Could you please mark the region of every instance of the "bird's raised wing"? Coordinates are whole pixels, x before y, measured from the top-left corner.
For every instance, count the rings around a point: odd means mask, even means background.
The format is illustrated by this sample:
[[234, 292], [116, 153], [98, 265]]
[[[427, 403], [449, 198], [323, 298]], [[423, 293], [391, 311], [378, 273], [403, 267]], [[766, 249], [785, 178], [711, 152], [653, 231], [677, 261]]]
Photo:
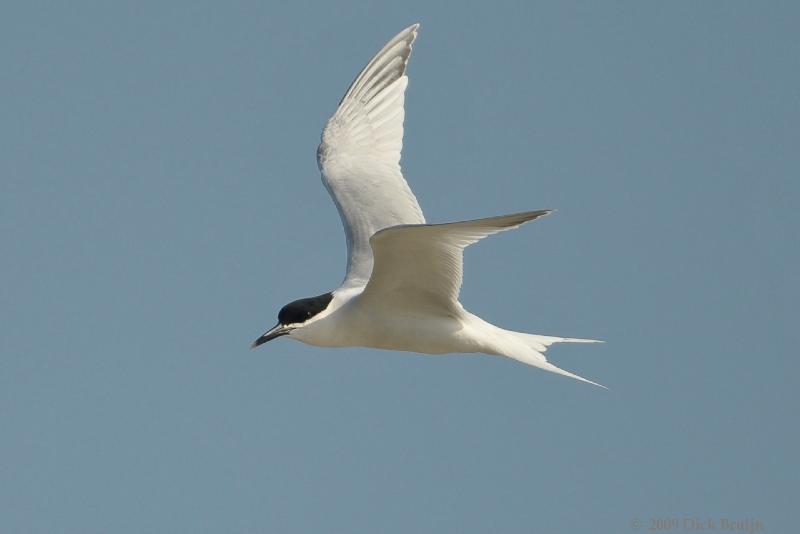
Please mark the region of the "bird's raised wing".
[[425, 219], [417, 201], [403, 177], [399, 163], [402, 149], [404, 113], [404, 94], [409, 79], [404, 74], [419, 24], [415, 24], [401, 32], [386, 44], [359, 74], [342, 99], [336, 111], [324, 128], [317, 155], [323, 181], [338, 208], [345, 230], [348, 252], [347, 272], [343, 286], [362, 286], [367, 283], [372, 269], [373, 258], [369, 240], [374, 233], [388, 226], [425, 223]]
[[375, 298], [379, 302], [391, 302], [393, 309], [426, 310], [442, 313], [457, 313], [460, 309], [458, 298], [463, 276], [463, 251], [467, 246], [495, 233], [515, 228], [526, 222], [548, 214], [552, 210], [540, 210], [476, 220], [441, 224], [404, 225], [387, 228], [375, 234], [370, 240], [375, 259], [372, 274], [361, 297], [365, 302]]

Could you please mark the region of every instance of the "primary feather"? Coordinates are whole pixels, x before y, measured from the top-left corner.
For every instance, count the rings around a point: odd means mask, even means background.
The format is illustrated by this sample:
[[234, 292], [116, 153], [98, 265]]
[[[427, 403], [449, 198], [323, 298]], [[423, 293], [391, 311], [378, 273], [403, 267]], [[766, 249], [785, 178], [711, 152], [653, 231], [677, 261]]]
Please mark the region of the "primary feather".
[[323, 131], [317, 155], [323, 182], [334, 200], [341, 217], [346, 234], [348, 257], [344, 287], [364, 286], [369, 278], [373, 262], [369, 239], [376, 232], [387, 227], [402, 224], [424, 223], [425, 219], [417, 201], [402, 174], [400, 164], [403, 137], [404, 97], [407, 84], [406, 68], [419, 25], [415, 24], [399, 33], [368, 63], [348, 89], [334, 114], [328, 121]]
[[458, 299], [463, 277], [463, 252], [466, 247], [490, 235], [518, 227], [522, 224], [548, 214], [551, 210], [534, 211], [475, 220], [438, 224], [404, 225], [387, 228], [376, 233], [370, 240], [374, 256], [374, 264], [371, 276], [362, 296], [363, 299], [384, 299], [396, 307], [418, 308], [422, 306], [441, 312], [451, 313], [461, 309]]

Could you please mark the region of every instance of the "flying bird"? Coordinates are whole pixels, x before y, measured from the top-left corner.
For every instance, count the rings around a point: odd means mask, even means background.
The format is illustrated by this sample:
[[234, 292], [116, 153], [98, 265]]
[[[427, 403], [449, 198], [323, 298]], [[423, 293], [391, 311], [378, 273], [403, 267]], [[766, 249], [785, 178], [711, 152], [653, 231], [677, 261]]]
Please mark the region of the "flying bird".
[[462, 280], [464, 248], [492, 234], [509, 230], [552, 212], [546, 209], [443, 224], [427, 224], [419, 205], [402, 174], [400, 165], [404, 118], [404, 96], [408, 81], [405, 71], [420, 24], [415, 24], [398, 33], [372, 58], [354, 80], [323, 129], [317, 155], [322, 180], [339, 211], [347, 239], [347, 265], [345, 278], [339, 288], [318, 296], [292, 301], [278, 312], [278, 323], [252, 343], [252, 348], [283, 335], [311, 345], [326, 347], [366, 347], [431, 354], [481, 353], [508, 357], [536, 367], [597, 385], [591, 381], [553, 365], [543, 354], [552, 343], [564, 342], [592, 343], [596, 340], [557, 337], [515, 332], [498, 327], [467, 311], [458, 300]]

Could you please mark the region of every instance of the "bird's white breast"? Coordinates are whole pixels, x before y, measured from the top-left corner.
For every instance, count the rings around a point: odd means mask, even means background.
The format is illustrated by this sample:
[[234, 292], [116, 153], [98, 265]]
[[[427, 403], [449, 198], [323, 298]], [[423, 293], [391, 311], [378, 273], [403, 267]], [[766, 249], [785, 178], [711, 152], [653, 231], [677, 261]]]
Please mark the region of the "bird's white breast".
[[419, 310], [406, 310], [394, 308], [389, 301], [385, 305], [365, 304], [359, 300], [358, 295], [353, 295], [319, 320], [293, 332], [291, 336], [307, 344], [326, 347], [342, 347], [355, 346], [435, 354], [458, 352], [477, 352], [482, 350], [470, 320], [470, 313], [463, 317], [426, 313]]

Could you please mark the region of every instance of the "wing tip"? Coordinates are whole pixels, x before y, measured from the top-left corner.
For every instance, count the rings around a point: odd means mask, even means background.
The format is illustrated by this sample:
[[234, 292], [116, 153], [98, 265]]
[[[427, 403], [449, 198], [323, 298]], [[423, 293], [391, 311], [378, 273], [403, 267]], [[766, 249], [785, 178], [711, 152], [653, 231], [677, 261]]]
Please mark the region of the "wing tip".
[[546, 208], [548, 209], [533, 210], [535, 211], [527, 212], [527, 213], [535, 216], [534, 218], [544, 217], [553, 213], [558, 210], [551, 208]]
[[411, 41], [413, 42], [417, 35], [421, 24], [417, 22], [407, 27], [399, 33], [397, 37], [407, 34], [412, 34], [412, 38]]
[[407, 47], [407, 51], [401, 55], [403, 58], [403, 75], [405, 75], [407, 65], [413, 50], [413, 44], [417, 37], [420, 26], [419, 21], [406, 28], [393, 38], [389, 43], [395, 43], [399, 41], [405, 41]]
[[417, 22], [399, 32], [386, 43], [369, 61], [350, 85], [339, 103], [339, 108], [346, 101], [352, 97], [360, 98], [365, 90], [372, 87], [372, 81], [374, 76], [381, 73], [388, 60], [400, 59], [400, 68], [392, 75], [381, 79], [376, 90], [372, 91], [371, 98], [382, 93], [384, 89], [400, 78], [405, 77], [407, 68], [413, 49], [413, 44], [416, 38], [421, 23]]
[[507, 218], [509, 223], [505, 226], [513, 227], [517, 227], [523, 224], [546, 216], [557, 210], [553, 209], [539, 209], [541, 210], [536, 210], [517, 213], [506, 216], [501, 216], [498, 218]]
[[381, 50], [377, 53], [375, 57], [379, 56], [387, 50], [401, 42], [405, 43], [406, 50], [400, 53], [399, 55], [404, 58], [404, 67], [407, 63], [412, 51], [412, 46], [417, 37], [420, 26], [419, 21], [402, 30], [387, 42]]

